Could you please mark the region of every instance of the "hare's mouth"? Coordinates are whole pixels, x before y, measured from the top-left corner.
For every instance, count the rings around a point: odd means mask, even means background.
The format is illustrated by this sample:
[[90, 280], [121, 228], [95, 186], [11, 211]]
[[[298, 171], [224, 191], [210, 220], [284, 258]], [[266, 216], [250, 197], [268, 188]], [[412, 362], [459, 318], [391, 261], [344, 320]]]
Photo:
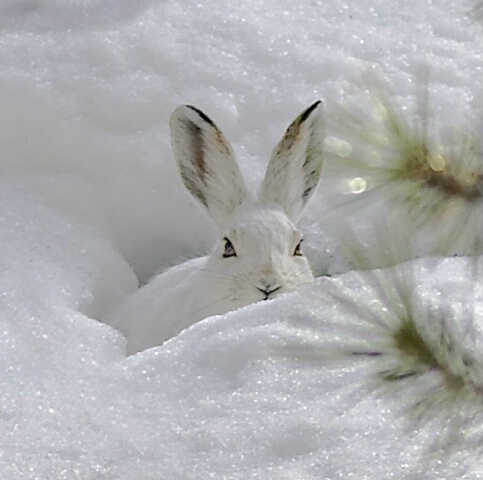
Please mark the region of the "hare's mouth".
[[271, 295], [273, 299], [273, 295], [276, 291], [277, 292], [281, 289], [281, 285], [275, 285], [277, 286], [269, 285], [271, 286], [266, 286], [260, 287], [262, 286], [256, 286], [256, 289], [261, 292], [264, 296], [265, 297], [261, 300], [268, 300]]

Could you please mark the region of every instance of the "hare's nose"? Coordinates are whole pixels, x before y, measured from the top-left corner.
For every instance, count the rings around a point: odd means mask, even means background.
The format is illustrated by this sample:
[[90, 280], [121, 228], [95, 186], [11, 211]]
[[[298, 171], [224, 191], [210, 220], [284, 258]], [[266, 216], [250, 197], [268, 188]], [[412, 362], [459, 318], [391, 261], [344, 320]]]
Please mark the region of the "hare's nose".
[[281, 285], [278, 285], [274, 283], [263, 283], [261, 284], [256, 286], [257, 290], [259, 290], [263, 295], [264, 293], [265, 297], [263, 300], [267, 300], [271, 294], [275, 293], [277, 291], [281, 288]]

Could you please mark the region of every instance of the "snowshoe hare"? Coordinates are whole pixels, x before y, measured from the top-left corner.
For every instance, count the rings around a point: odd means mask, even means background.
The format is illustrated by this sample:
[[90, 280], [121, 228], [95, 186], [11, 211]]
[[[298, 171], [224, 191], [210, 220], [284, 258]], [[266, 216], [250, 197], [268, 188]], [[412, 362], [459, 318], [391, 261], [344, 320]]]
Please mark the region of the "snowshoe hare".
[[189, 326], [208, 316], [224, 313], [257, 301], [270, 299], [314, 280], [310, 267], [301, 250], [302, 236], [294, 225], [319, 181], [322, 165], [322, 150], [324, 138], [324, 124], [322, 116], [322, 103], [318, 101], [308, 108], [294, 120], [273, 152], [257, 196], [249, 194], [230, 145], [216, 125], [201, 111], [191, 106], [180, 106], [173, 112], [170, 124], [173, 150], [184, 185], [206, 210], [218, 228], [219, 241], [210, 255], [192, 260], [161, 273], [135, 293], [112, 315], [110, 323], [126, 333], [128, 353], [133, 353], [164, 342]]

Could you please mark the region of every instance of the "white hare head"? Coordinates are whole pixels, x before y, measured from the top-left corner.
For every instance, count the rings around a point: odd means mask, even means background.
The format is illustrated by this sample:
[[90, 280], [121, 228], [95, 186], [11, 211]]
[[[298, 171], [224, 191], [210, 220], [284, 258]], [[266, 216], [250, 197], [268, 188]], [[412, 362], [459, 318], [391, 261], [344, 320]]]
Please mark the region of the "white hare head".
[[264, 179], [256, 196], [248, 191], [230, 145], [214, 122], [201, 111], [191, 106], [180, 106], [173, 112], [170, 124], [173, 150], [184, 185], [206, 210], [217, 226], [219, 233], [219, 241], [204, 265], [205, 280], [198, 295], [203, 298], [201, 309], [210, 306], [206, 314], [222, 313], [237, 307], [268, 298], [314, 280], [308, 263], [301, 250], [302, 235], [294, 225], [319, 181], [322, 165], [322, 152], [324, 137], [324, 128], [321, 102], [316, 102], [296, 118], [272, 153]]

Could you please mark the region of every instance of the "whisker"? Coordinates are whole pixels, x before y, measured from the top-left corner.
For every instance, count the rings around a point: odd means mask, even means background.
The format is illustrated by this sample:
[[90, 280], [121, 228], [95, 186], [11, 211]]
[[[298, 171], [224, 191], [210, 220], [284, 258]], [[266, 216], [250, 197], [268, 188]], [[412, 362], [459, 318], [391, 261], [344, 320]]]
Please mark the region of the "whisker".
[[[191, 314], [189, 318], [195, 317], [196, 315], [205, 310], [212, 309], [214, 306], [225, 303], [227, 301], [231, 301], [232, 299], [231, 295], [227, 295], [225, 296], [220, 298], [212, 302], [208, 303], [205, 304], [198, 309], [194, 310]], [[226, 313], [225, 311], [218, 313], [221, 314]], [[212, 315], [217, 315], [217, 313], [213, 313]]]
[[226, 280], [230, 280], [232, 277], [232, 275], [228, 275], [218, 271], [213, 270], [206, 268], [202, 268], [200, 271], [207, 273], [217, 278], [220, 278]]

